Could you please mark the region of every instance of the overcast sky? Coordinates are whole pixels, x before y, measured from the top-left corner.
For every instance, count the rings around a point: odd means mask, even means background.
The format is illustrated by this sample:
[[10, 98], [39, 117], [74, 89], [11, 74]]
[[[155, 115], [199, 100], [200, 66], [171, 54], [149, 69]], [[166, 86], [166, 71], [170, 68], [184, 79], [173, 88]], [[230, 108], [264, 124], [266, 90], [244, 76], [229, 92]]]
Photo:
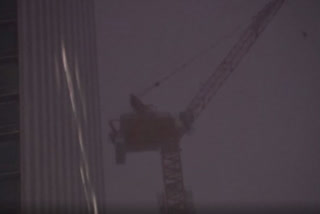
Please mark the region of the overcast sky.
[[[320, 143], [320, 104], [319, 100], [320, 76], [320, 0], [288, 0], [257, 42], [196, 122], [194, 134], [183, 138], [181, 145], [183, 149], [182, 156], [185, 184], [193, 192], [195, 208], [227, 204], [251, 204], [260, 205], [267, 204], [320, 203], [320, 166], [319, 161]], [[240, 33], [250, 22], [251, 17], [266, 4], [269, 0], [160, 0], [96, 0], [96, 10], [103, 128], [105, 146], [106, 204], [111, 205], [144, 205], [158, 210], [156, 194], [163, 190], [160, 160], [159, 153], [143, 153], [129, 154], [126, 166], [115, 165], [114, 149], [107, 136], [108, 129], [107, 120], [118, 118], [120, 114], [130, 111], [128, 95], [137, 92], [165, 75], [212, 44], [216, 44], [215, 48], [207, 55], [188, 66], [186, 70], [174, 77], [143, 99], [147, 103], [153, 104], [161, 111], [177, 112], [182, 111], [208, 76], [217, 66], [238, 38]], [[305, 38], [302, 32], [306, 32]]]

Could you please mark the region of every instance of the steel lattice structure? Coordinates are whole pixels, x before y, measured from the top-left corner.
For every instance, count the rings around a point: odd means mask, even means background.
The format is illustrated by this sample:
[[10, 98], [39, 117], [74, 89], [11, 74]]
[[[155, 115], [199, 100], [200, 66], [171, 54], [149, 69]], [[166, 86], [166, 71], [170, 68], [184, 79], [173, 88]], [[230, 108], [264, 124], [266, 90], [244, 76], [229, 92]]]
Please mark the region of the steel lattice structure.
[[[230, 75], [234, 71], [251, 48], [277, 13], [286, 0], [272, 0], [253, 18], [252, 22], [245, 30], [240, 37], [238, 41], [232, 48], [224, 59], [187, 106], [185, 111], [181, 112], [179, 120], [183, 123], [182, 127], [176, 127], [173, 122], [172, 118], [168, 116], [161, 116], [156, 112], [153, 111], [138, 98], [131, 95], [131, 104], [136, 113], [124, 117], [120, 121], [120, 127], [118, 132], [114, 123], [110, 124], [113, 131], [110, 135], [112, 140], [117, 143], [118, 148], [127, 146], [126, 143], [130, 142], [136, 146], [131, 146], [132, 151], [137, 151], [137, 148], [145, 148], [145, 151], [150, 150], [156, 151], [160, 150], [161, 155], [163, 176], [164, 188], [164, 193], [162, 198], [161, 211], [164, 214], [190, 214], [194, 213], [193, 204], [190, 200], [184, 186], [182, 167], [180, 152], [180, 143], [182, 136], [190, 130], [194, 122], [207, 106], [210, 101]], [[124, 152], [120, 152], [118, 156], [119, 163], [124, 163]], [[126, 137], [132, 130], [136, 130], [130, 137]]]

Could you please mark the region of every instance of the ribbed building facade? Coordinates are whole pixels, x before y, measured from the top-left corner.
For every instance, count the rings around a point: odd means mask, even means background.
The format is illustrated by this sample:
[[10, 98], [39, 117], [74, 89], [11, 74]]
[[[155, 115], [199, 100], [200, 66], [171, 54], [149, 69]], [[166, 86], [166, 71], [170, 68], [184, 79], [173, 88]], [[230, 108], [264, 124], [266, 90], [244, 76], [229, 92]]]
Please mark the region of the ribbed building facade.
[[20, 173], [21, 209], [22, 213], [103, 213], [104, 185], [102, 154], [102, 143], [101, 139], [98, 79], [95, 34], [94, 1], [90, 0], [18, 0], [18, 25], [20, 97]]

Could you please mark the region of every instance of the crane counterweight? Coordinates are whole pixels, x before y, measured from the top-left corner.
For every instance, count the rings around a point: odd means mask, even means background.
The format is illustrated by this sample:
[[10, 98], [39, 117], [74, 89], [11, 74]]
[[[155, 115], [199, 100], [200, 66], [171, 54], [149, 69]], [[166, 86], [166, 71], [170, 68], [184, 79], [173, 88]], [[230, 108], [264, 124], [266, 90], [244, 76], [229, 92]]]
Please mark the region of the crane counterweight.
[[125, 163], [125, 159], [123, 156], [127, 153], [136, 152], [159, 151], [163, 150], [166, 151], [177, 151], [180, 140], [184, 133], [184, 129], [171, 114], [153, 111], [149, 107], [136, 97], [134, 95], [130, 95], [130, 103], [133, 109], [133, 112], [121, 115], [119, 120], [113, 120], [109, 122], [112, 131], [109, 135], [111, 140], [114, 144], [116, 149], [116, 156], [119, 157], [117, 163], [121, 164]]

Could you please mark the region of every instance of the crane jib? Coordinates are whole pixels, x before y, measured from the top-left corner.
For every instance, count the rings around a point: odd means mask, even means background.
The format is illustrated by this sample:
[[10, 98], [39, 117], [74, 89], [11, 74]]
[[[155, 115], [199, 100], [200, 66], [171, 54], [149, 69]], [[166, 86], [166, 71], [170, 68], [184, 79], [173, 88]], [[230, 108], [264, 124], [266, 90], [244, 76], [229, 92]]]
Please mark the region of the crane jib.
[[238, 41], [232, 48], [224, 59], [209, 78], [187, 106], [186, 110], [180, 114], [180, 118], [188, 131], [192, 125], [192, 124], [204, 109], [211, 100], [213, 96], [217, 93], [220, 88], [230, 75], [237, 67], [264, 30], [276, 14], [286, 0], [274, 0], [270, 2], [254, 17], [252, 22], [240, 37]]

